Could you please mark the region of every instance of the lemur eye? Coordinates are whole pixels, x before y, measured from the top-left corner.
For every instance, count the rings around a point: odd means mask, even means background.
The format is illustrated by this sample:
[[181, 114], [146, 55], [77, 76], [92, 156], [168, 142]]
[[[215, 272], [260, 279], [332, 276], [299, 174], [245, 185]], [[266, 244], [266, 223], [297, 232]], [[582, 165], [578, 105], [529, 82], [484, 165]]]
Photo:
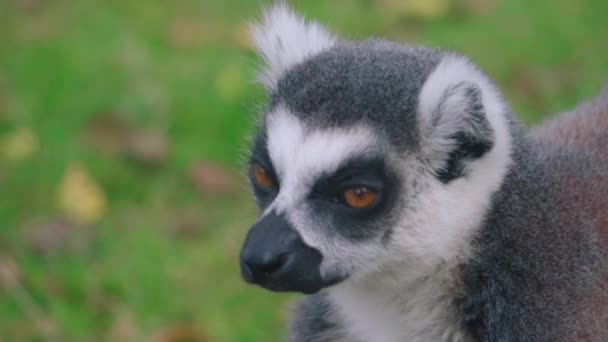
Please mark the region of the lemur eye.
[[377, 192], [369, 188], [365, 187], [357, 187], [344, 191], [343, 196], [345, 203], [352, 208], [357, 209], [365, 209], [371, 207], [375, 203], [377, 196]]
[[254, 164], [251, 166], [251, 170], [253, 177], [256, 184], [264, 188], [273, 188], [277, 185], [272, 175], [265, 168], [258, 164]]

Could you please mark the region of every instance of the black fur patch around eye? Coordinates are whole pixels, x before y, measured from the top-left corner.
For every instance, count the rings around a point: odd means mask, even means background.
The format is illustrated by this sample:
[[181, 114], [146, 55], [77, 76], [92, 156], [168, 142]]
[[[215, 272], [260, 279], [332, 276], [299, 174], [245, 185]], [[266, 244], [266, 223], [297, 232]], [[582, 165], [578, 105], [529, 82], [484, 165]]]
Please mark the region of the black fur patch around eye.
[[271, 177], [273, 177], [277, 185], [276, 189], [267, 189], [257, 186], [255, 181], [253, 181], [251, 171], [249, 175], [255, 197], [257, 206], [261, 209], [266, 208], [276, 196], [280, 187], [280, 181], [270, 157], [267, 147], [267, 137], [262, 129], [255, 140], [250, 158], [249, 167], [255, 163], [257, 163], [269, 172]]
[[311, 196], [331, 196], [347, 188], [355, 186], [365, 186], [378, 191], [382, 191], [385, 186], [385, 175], [386, 173], [384, 163], [380, 158], [375, 159], [357, 159], [346, 162], [335, 172], [331, 174], [325, 175], [319, 178], [313, 187]]
[[[328, 234], [336, 234], [352, 240], [363, 240], [380, 235], [387, 235], [387, 229], [392, 226], [391, 222], [396, 216], [390, 213], [398, 199], [399, 188], [397, 176], [387, 167], [383, 159], [362, 157], [352, 159], [346, 162], [336, 172], [320, 177], [313, 187], [309, 199], [313, 210], [311, 213], [324, 225], [331, 227]], [[371, 208], [361, 210], [350, 208], [334, 198], [347, 188], [361, 186], [372, 188], [378, 192], [378, 202]]]

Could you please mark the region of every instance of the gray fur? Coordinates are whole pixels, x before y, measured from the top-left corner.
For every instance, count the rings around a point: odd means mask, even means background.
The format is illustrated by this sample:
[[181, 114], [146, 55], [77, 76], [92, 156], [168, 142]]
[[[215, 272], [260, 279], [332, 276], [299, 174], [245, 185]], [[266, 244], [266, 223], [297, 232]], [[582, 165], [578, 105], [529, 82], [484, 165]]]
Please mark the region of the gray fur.
[[347, 341], [343, 331], [344, 326], [325, 294], [316, 294], [308, 297], [297, 305], [294, 310], [293, 316], [298, 318], [291, 321], [289, 342], [299, 342], [303, 341], [312, 342], [334, 342]]
[[464, 295], [456, 300], [460, 305], [464, 325], [481, 341], [606, 341], [608, 337], [608, 311], [607, 306], [597, 312], [592, 312], [594, 303], [608, 304], [608, 250], [598, 229], [602, 223], [599, 216], [608, 214], [606, 195], [608, 188], [608, 165], [563, 147], [533, 141], [516, 128], [516, 147], [513, 153], [514, 163], [500, 191], [495, 194], [488, 216], [475, 241], [478, 252], [471, 262], [463, 266]]
[[404, 149], [415, 149], [418, 143], [416, 114], [417, 96], [425, 79], [445, 54], [441, 51], [427, 48], [406, 46], [382, 40], [369, 40], [361, 42], [343, 42], [334, 47], [311, 58], [289, 70], [279, 81], [278, 90], [273, 96], [272, 103], [285, 103], [292, 112], [314, 127], [348, 126], [362, 122], [374, 126], [387, 135], [391, 143]]

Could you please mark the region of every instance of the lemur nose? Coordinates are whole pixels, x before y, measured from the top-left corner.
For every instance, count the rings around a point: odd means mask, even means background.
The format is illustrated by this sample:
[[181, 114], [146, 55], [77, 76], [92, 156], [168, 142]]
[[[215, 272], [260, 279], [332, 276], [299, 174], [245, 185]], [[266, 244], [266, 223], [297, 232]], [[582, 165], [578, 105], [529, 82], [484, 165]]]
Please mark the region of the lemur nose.
[[256, 283], [262, 283], [272, 274], [281, 269], [285, 262], [286, 258], [284, 254], [263, 253], [259, 256], [251, 255], [244, 255], [241, 260], [242, 264], [243, 277], [248, 281]]
[[293, 227], [283, 215], [271, 212], [262, 217], [249, 231], [241, 252], [240, 263], [242, 276], [247, 282], [258, 285], [273, 291], [295, 291], [310, 294], [318, 291], [325, 286], [329, 286], [339, 280], [338, 278], [325, 280], [321, 277], [320, 270], [322, 255], [318, 250], [307, 245]]
[[273, 212], [268, 214], [252, 227], [249, 233], [242, 250], [240, 263], [243, 277], [248, 282], [259, 284], [264, 284], [271, 278], [276, 277], [288, 268], [288, 262], [298, 250], [300, 240], [298, 234], [290, 226], [283, 216], [278, 215]]

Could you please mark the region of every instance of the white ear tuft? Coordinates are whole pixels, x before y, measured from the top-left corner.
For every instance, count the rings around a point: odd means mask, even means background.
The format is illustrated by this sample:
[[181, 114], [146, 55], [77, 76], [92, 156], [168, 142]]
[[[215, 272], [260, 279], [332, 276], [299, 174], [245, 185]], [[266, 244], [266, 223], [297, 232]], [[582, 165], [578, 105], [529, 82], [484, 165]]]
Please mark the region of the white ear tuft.
[[[507, 109], [499, 92], [491, 81], [477, 67], [464, 57], [453, 55], [448, 55], [443, 59], [429, 76], [425, 82], [420, 92], [418, 110], [422, 120], [431, 120], [436, 113], [438, 107], [444, 99], [446, 91], [461, 83], [466, 82], [476, 85], [480, 89], [481, 95], [481, 101], [489, 120], [494, 128], [498, 125], [505, 125], [504, 118], [506, 115]], [[452, 101], [456, 100], [458, 98], [453, 98]]]
[[465, 58], [454, 55], [448, 55], [439, 64], [426, 80], [419, 95], [418, 112], [425, 153], [443, 181], [448, 181], [457, 177], [463, 173], [467, 163], [482, 157], [494, 161], [493, 166], [501, 171], [509, 161], [511, 145], [509, 127], [508, 110], [494, 84], [474, 65]]
[[335, 44], [336, 40], [329, 32], [316, 22], [306, 22], [304, 18], [292, 11], [285, 3], [281, 1], [266, 11], [261, 22], [252, 26], [251, 33], [256, 47], [266, 63], [266, 67], [260, 75], [260, 80], [268, 90], [274, 90], [281, 75], [291, 67], [303, 61], [307, 58], [331, 47]]

